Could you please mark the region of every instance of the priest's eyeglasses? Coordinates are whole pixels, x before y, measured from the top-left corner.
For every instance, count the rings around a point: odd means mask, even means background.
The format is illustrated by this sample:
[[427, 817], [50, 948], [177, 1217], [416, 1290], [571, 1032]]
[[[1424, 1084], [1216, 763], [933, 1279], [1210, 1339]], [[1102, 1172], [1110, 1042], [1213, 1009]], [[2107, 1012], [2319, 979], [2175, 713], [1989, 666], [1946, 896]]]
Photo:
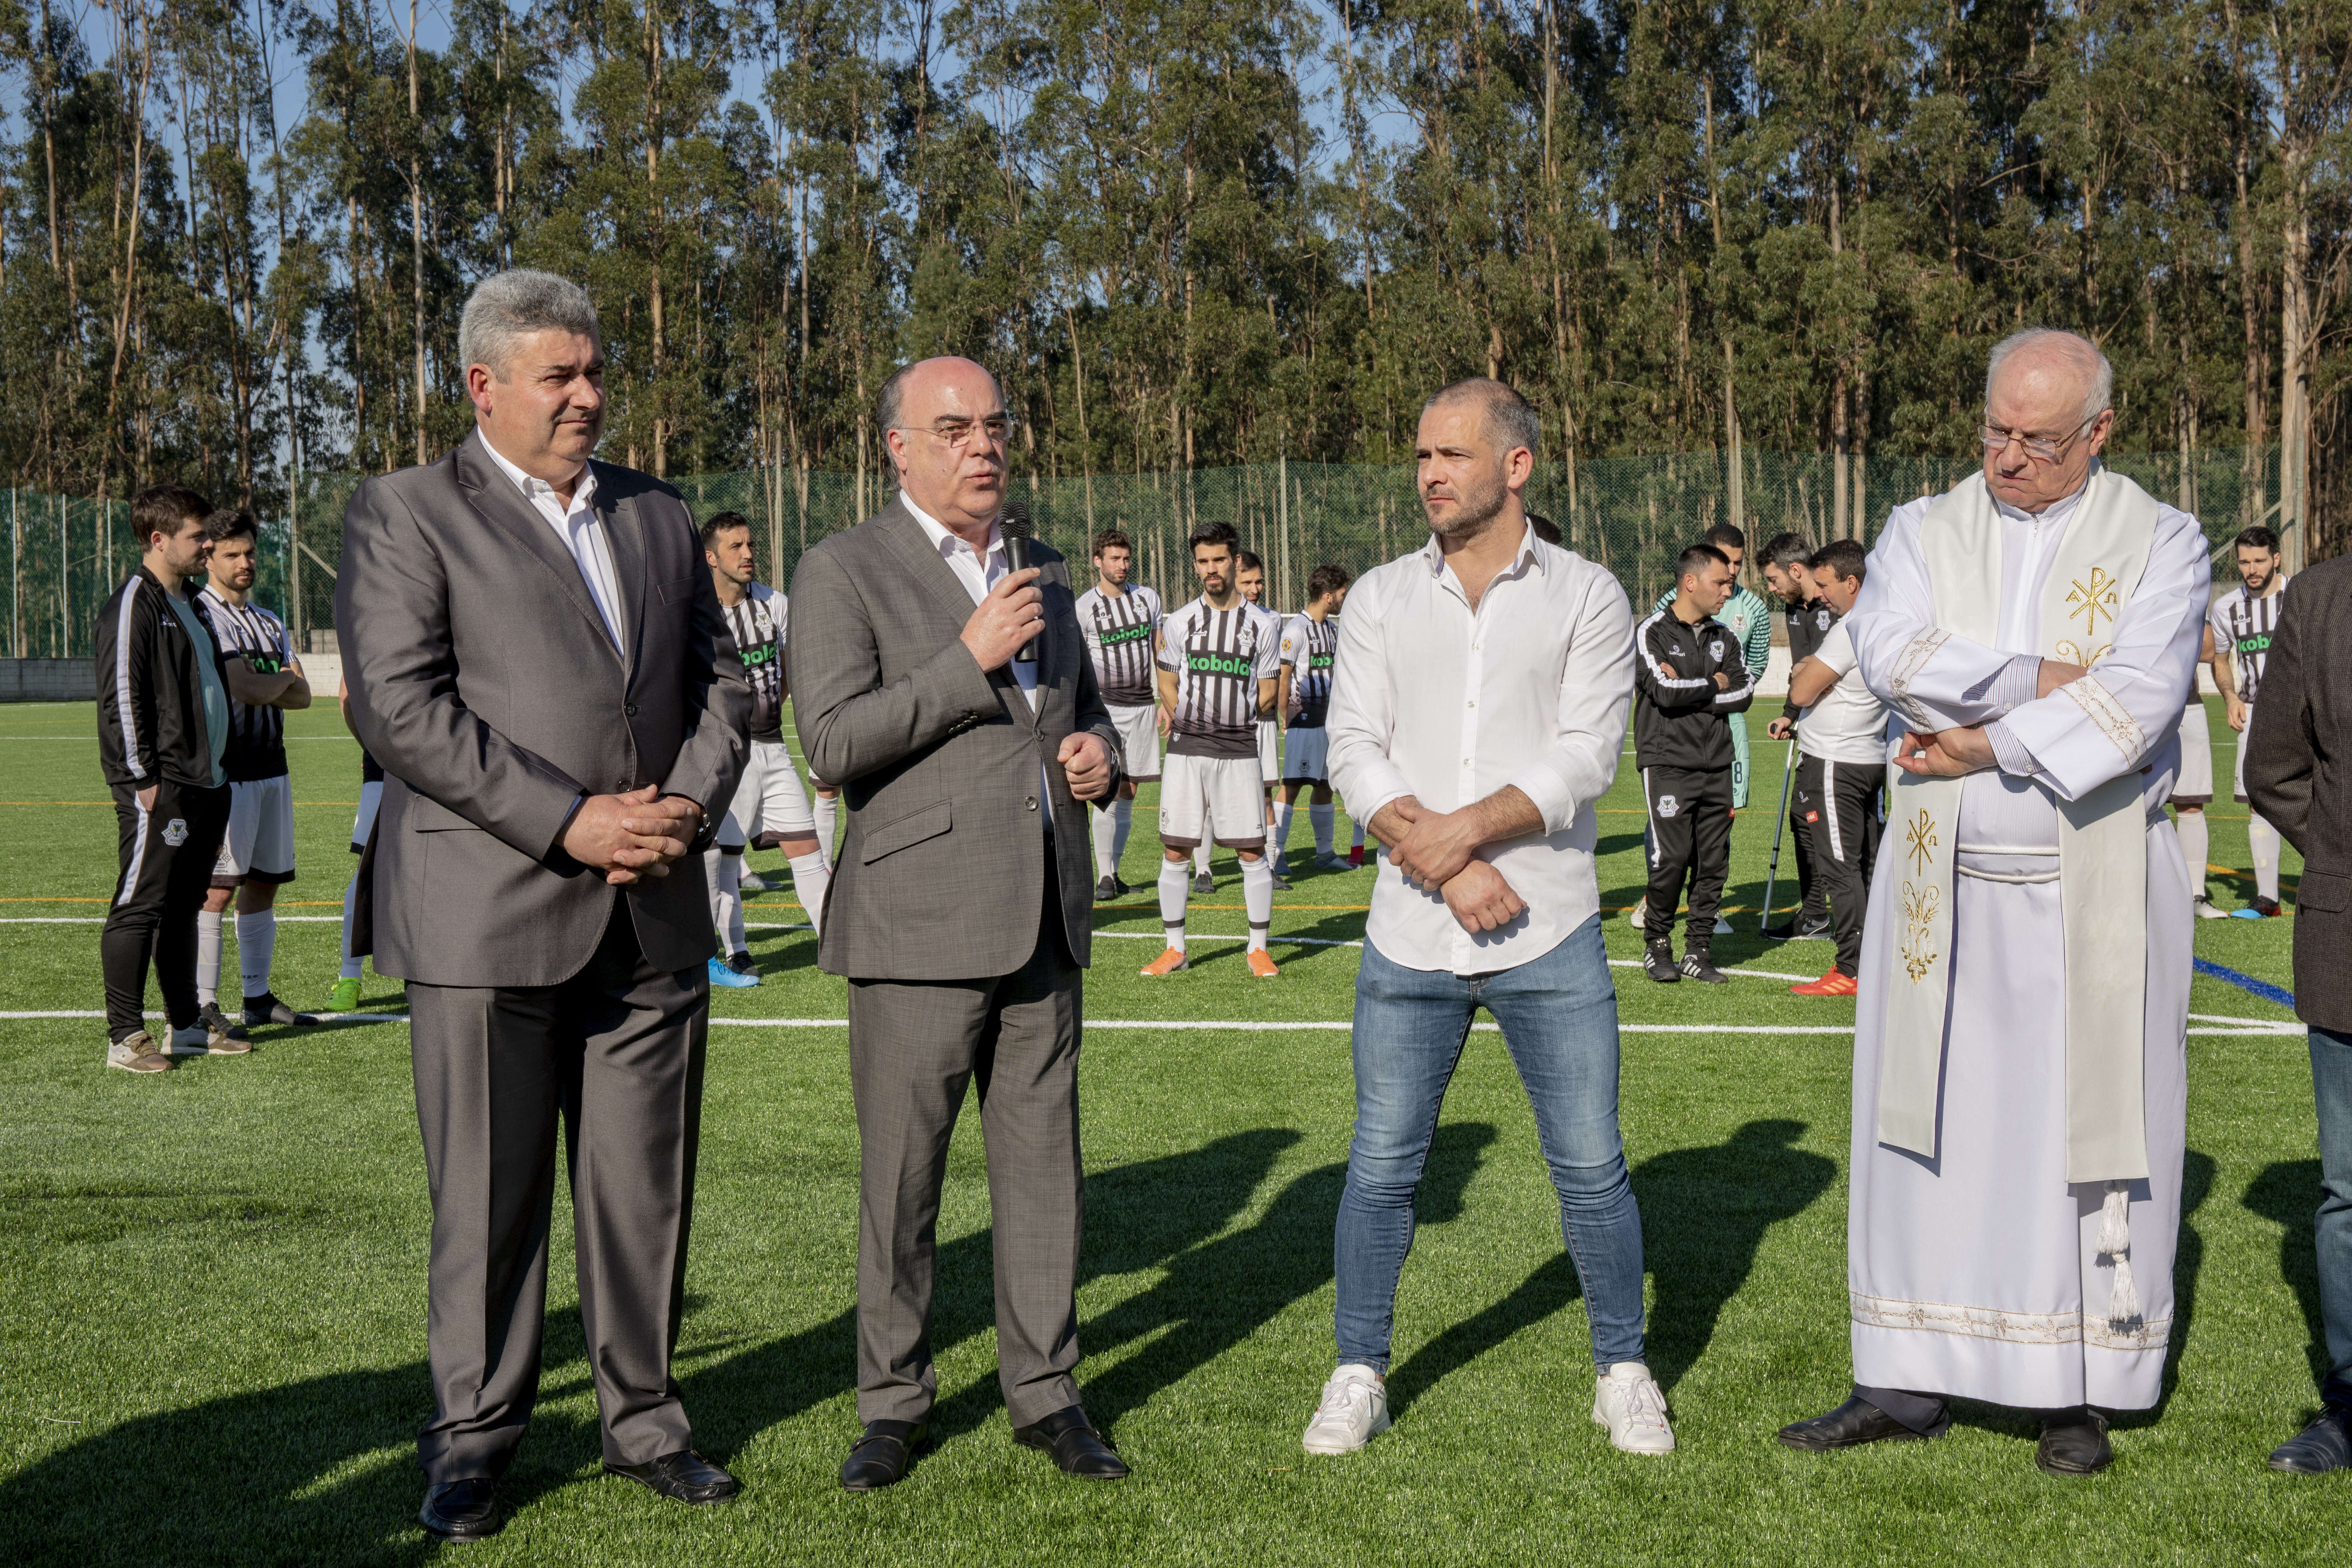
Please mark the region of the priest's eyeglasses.
[[2095, 422], [2098, 416], [2095, 415], [2069, 433], [2058, 436], [2009, 430], [1986, 423], [1979, 426], [1980, 446], [1988, 451], [2004, 451], [2012, 441], [2019, 443], [2030, 459], [2043, 464], [2054, 462]]
[[1011, 415], [999, 413], [976, 421], [961, 418], [943, 419], [926, 426], [902, 427], [926, 430], [952, 449], [963, 449], [973, 442], [976, 435], [983, 437], [989, 446], [1004, 446], [1017, 424]]

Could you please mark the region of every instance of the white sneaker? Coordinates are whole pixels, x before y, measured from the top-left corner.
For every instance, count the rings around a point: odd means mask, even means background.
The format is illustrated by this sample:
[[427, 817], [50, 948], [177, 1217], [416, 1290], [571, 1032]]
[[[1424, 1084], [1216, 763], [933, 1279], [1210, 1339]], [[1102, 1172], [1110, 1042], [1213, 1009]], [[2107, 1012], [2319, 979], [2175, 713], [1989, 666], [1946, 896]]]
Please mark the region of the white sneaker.
[[2197, 918], [2203, 920], [2219, 920], [2230, 918], [2227, 912], [2218, 909], [2206, 895], [2200, 894], [2193, 899], [2192, 909]]
[[1383, 1380], [1368, 1365], [1354, 1363], [1339, 1368], [1326, 1383], [1317, 1412], [1305, 1432], [1302, 1444], [1308, 1454], [1334, 1456], [1360, 1449], [1373, 1436], [1391, 1426]]
[[1612, 1446], [1624, 1452], [1648, 1455], [1671, 1453], [1675, 1448], [1662, 1392], [1643, 1363], [1627, 1362], [1613, 1364], [1606, 1376], [1598, 1379], [1591, 1419], [1608, 1428]]
[[1628, 911], [1626, 917], [1627, 922], [1636, 930], [1644, 930], [1644, 918], [1646, 910], [1646, 896]]

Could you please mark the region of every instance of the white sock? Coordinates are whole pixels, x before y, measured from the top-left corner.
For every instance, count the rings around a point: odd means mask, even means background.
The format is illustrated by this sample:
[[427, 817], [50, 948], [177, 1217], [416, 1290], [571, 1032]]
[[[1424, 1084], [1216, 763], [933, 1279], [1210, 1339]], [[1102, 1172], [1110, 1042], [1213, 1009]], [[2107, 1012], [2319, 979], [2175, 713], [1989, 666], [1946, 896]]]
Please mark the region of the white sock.
[[269, 982], [278, 923], [274, 907], [255, 913], [238, 912], [236, 918], [236, 929], [240, 950], [240, 966], [244, 997], [260, 997], [270, 991]]
[[2177, 813], [2175, 821], [2176, 832], [2187, 869], [2193, 898], [2206, 897], [2206, 868], [2209, 852], [2209, 828], [2203, 812], [2183, 812]]
[[820, 850], [827, 857], [828, 864], [835, 848], [838, 795], [816, 795], [812, 802]]
[[740, 878], [742, 852], [740, 847], [731, 853], [724, 847], [713, 847], [703, 857], [710, 893], [713, 926], [725, 934], [727, 958], [745, 950]]
[[1249, 951], [1263, 951], [1266, 946], [1274, 892], [1272, 863], [1267, 857], [1262, 855], [1255, 860], [1244, 859], [1241, 864], [1245, 912], [1249, 929], [1248, 947]]
[[1351, 849], [1361, 849], [1367, 841], [1364, 825], [1360, 821], [1351, 821]]
[[1118, 868], [1115, 817], [1113, 810], [1097, 805], [1088, 809], [1097, 879], [1115, 879]]
[[1164, 857], [1157, 886], [1167, 946], [1181, 953], [1185, 952], [1185, 918], [1190, 885], [1186, 864], [1181, 860], [1166, 860]]
[[352, 952], [353, 926], [359, 879], [355, 874], [348, 884], [344, 894], [341, 930], [341, 963], [339, 977], [342, 979], [358, 979], [362, 977], [363, 960]]
[[1269, 847], [1277, 858], [1286, 861], [1286, 853], [1296, 813], [1296, 802], [1286, 798], [1277, 806], [1276, 822], [1272, 833]]
[[830, 873], [824, 853], [818, 851], [789, 858], [789, 862], [793, 877], [797, 896], [803, 906], [812, 928], [821, 933], [822, 913], [830, 880]]
[[1331, 804], [1309, 804], [1309, 816], [1318, 855], [1327, 855], [1332, 852], [1336, 807]]
[[223, 952], [223, 912], [200, 910], [197, 918], [196, 987], [199, 1005], [216, 1002]]
[[1117, 868], [1123, 861], [1124, 852], [1130, 837], [1134, 801], [1129, 798], [1119, 798], [1113, 808], [1115, 826], [1113, 843], [1113, 875], [1117, 876]]
[[2258, 895], [2275, 903], [2279, 896], [2279, 865], [2281, 839], [2277, 830], [2257, 813], [2249, 816], [2249, 834], [2252, 850]]
[[1208, 875], [1210, 870], [1211, 842], [1205, 840], [1194, 849], [1192, 856], [1192, 866], [1195, 875]]

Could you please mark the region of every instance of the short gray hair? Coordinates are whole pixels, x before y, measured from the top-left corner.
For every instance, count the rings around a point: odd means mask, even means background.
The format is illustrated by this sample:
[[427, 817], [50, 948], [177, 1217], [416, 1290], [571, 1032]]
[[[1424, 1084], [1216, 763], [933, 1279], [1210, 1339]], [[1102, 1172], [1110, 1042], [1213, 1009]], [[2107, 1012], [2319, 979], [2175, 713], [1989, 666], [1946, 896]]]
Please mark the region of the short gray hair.
[[1522, 447], [1539, 456], [1541, 433], [1540, 417], [1534, 406], [1517, 391], [1502, 382], [1482, 376], [1461, 379], [1438, 390], [1424, 404], [1423, 414], [1444, 403], [1475, 398], [1481, 405], [1481, 428], [1495, 438], [1502, 454]]
[[2033, 326], [2011, 334], [1995, 344], [1989, 356], [1985, 385], [1985, 399], [1988, 408], [1994, 382], [2009, 358], [2021, 350], [2042, 350], [2066, 360], [2088, 383], [2078, 423], [2085, 425], [2112, 406], [2114, 374], [2110, 362], [2091, 340], [2073, 331]]
[[601, 339], [595, 309], [586, 290], [568, 279], [543, 271], [518, 268], [493, 274], [476, 286], [463, 309], [458, 335], [459, 356], [465, 365], [483, 364], [503, 382], [520, 336], [540, 331], [559, 330]]

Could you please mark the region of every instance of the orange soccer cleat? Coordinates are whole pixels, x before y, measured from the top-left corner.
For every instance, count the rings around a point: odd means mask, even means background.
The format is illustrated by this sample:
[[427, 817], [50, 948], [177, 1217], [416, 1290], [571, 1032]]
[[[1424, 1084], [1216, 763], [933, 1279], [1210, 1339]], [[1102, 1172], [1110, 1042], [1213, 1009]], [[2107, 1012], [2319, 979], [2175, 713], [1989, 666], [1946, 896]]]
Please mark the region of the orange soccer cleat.
[[1790, 985], [1791, 994], [1806, 996], [1854, 996], [1858, 991], [1858, 980], [1832, 969], [1815, 981]]
[[1276, 977], [1279, 973], [1278, 968], [1266, 951], [1260, 949], [1252, 949], [1246, 954], [1246, 963], [1253, 977], [1264, 979]]
[[1143, 977], [1151, 978], [1162, 977], [1189, 966], [1186, 952], [1170, 946], [1154, 961], [1141, 969], [1140, 973]]

